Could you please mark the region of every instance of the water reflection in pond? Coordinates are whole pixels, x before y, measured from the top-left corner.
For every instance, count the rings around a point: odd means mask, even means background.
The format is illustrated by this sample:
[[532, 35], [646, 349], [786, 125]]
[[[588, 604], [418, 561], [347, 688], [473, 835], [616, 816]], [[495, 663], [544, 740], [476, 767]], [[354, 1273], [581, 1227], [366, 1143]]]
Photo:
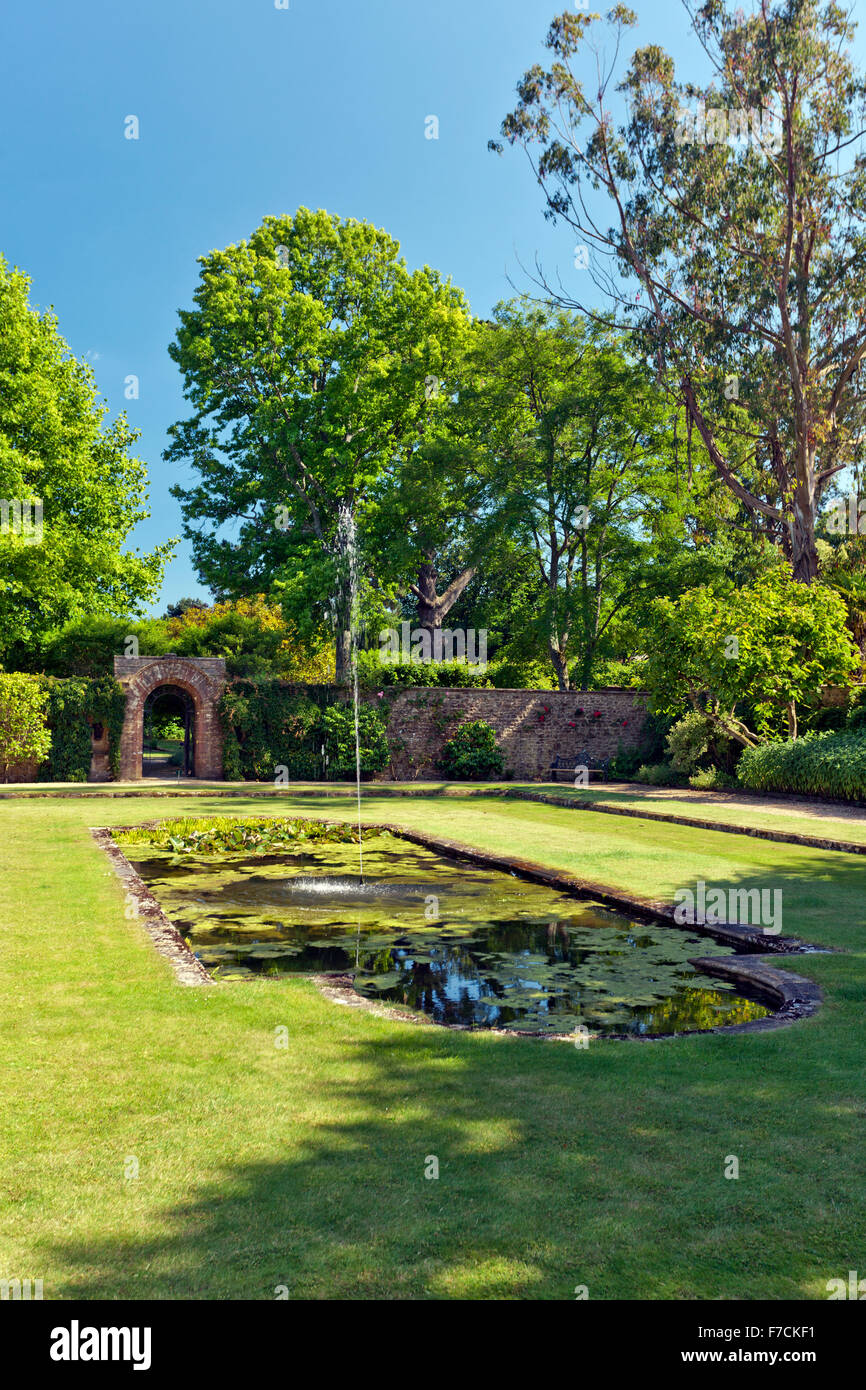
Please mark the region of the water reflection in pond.
[[364, 843], [367, 886], [357, 891], [357, 846], [324, 844], [280, 854], [179, 856], [142, 845], [128, 845], [127, 854], [203, 963], [222, 977], [330, 972], [350, 973], [361, 995], [407, 1005], [442, 1023], [518, 1029], [541, 1033], [571, 1032], [580, 1024], [599, 1034], [649, 1034], [707, 1028], [764, 1017], [768, 1011], [720, 980], [697, 973], [688, 957], [732, 953], [702, 936], [660, 924], [638, 922], [596, 903], [582, 901], [502, 872], [448, 859], [384, 834]]

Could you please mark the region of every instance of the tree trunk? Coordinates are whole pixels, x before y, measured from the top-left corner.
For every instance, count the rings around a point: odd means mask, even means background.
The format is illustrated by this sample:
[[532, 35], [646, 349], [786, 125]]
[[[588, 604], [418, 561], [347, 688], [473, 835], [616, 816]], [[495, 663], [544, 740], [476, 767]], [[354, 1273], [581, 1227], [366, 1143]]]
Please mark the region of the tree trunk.
[[818, 573], [818, 556], [815, 538], [815, 520], [813, 505], [802, 506], [799, 497], [800, 489], [799, 484], [795, 493], [793, 510], [790, 524], [792, 571], [794, 579], [802, 583], [810, 584], [816, 580]]
[[798, 736], [798, 729], [796, 707], [795, 703], [792, 699], [788, 704], [787, 708], [788, 734], [790, 739], [796, 739]]
[[437, 571], [433, 563], [425, 563], [419, 566], [416, 591], [419, 626], [431, 632], [435, 628], [441, 627], [442, 614], [436, 589]]
[[570, 688], [567, 662], [560, 650], [551, 643], [549, 647], [550, 656], [557, 682], [558, 690], [567, 692]]
[[458, 575], [441, 595], [437, 594], [437, 585], [438, 573], [431, 554], [426, 561], [419, 566], [417, 584], [411, 585], [411, 591], [417, 599], [419, 627], [427, 630], [431, 638], [431, 647], [434, 631], [442, 628], [443, 619], [453, 607], [475, 574], [477, 566], [468, 566]]

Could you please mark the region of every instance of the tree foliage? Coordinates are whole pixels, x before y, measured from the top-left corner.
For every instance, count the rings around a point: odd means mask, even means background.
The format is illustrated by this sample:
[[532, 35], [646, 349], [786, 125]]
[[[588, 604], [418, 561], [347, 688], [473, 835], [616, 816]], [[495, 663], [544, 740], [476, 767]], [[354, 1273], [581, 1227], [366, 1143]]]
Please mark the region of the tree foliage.
[[137, 609], [158, 591], [165, 563], [175, 549], [171, 541], [146, 554], [122, 549], [134, 525], [146, 517], [145, 465], [129, 453], [138, 436], [123, 415], [107, 424], [105, 407], [98, 400], [92, 369], [72, 356], [51, 312], [39, 312], [29, 304], [29, 280], [0, 257], [0, 500], [25, 505], [38, 498], [43, 510], [41, 529], [25, 533], [4, 516], [0, 534], [0, 657], [11, 665], [23, 654], [37, 650], [51, 632], [74, 617]]
[[[620, 3], [607, 15], [616, 51], [608, 62], [592, 41], [592, 16], [565, 12], [553, 21], [546, 41], [553, 61], [529, 68], [518, 87], [519, 105], [502, 123], [503, 136], [526, 149], [545, 195], [549, 217], [563, 219], [579, 234], [593, 276], [618, 310], [619, 321], [654, 358], [659, 377], [680, 401], [723, 482], [786, 550], [796, 578], [810, 583], [818, 574], [814, 524], [822, 494], [838, 470], [860, 457], [864, 404], [859, 379], [866, 341], [866, 165], [857, 145], [863, 126], [866, 87], [847, 51], [855, 30], [847, 10], [816, 0], [767, 0], [749, 15], [717, 0], [687, 10], [714, 72], [709, 84], [677, 81], [673, 59], [657, 44], [637, 49], [616, 90], [625, 97], [627, 116], [617, 122], [611, 90], [620, 46], [637, 17]], [[579, 73], [585, 55], [592, 65], [590, 80]]]
[[689, 707], [706, 715], [715, 728], [744, 746], [753, 746], [787, 732], [793, 738], [797, 735], [798, 706], [817, 706], [822, 686], [845, 683], [859, 665], [859, 654], [847, 629], [844, 603], [832, 589], [818, 583], [808, 587], [795, 582], [788, 572], [779, 569], [747, 587], [713, 590], [706, 587], [684, 593], [677, 599], [659, 599], [655, 606], [656, 626], [647, 663], [647, 682], [657, 709], [678, 715]]
[[468, 321], [462, 295], [430, 268], [409, 272], [394, 240], [370, 224], [301, 208], [294, 216], [268, 217], [248, 241], [204, 256], [193, 309], [180, 311], [180, 329], [169, 351], [181, 370], [192, 415], [172, 427], [168, 461], [191, 464], [201, 480], [195, 485], [174, 484], [201, 577], [219, 596], [234, 597], [257, 592], [280, 598], [287, 614], [304, 634], [332, 617], [336, 629], [338, 678], [346, 675], [348, 649], [344, 634], [350, 625], [350, 584], [340, 542], [340, 513], [356, 514], [371, 488], [392, 460], [410, 458], [442, 404], [426, 383], [440, 376]]
[[51, 747], [51, 737], [47, 724], [47, 693], [43, 683], [36, 677], [22, 673], [0, 674], [0, 774], [5, 775], [10, 764], [31, 759], [41, 760], [47, 756]]
[[[671, 443], [672, 422], [666, 404], [642, 364], [629, 358], [616, 334], [554, 307], [519, 301], [497, 306], [493, 322], [477, 336], [466, 386], [453, 410], [454, 447], [465, 471], [482, 478], [497, 525], [531, 556], [537, 582], [530, 623], [541, 634], [560, 689], [569, 689], [572, 662], [581, 688], [588, 687], [603, 637], [615, 618], [654, 582], [653, 571], [678, 513]], [[672, 539], [681, 549], [681, 531]]]

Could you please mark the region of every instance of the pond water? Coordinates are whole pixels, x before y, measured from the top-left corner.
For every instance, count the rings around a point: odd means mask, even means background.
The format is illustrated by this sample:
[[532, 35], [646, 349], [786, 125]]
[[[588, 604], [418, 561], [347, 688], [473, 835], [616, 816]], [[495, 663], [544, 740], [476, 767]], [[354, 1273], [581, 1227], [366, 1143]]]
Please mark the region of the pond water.
[[203, 964], [223, 977], [331, 972], [353, 975], [355, 989], [364, 996], [407, 1005], [441, 1023], [553, 1033], [572, 1032], [579, 1024], [598, 1034], [650, 1034], [708, 1028], [764, 1017], [769, 1011], [723, 982], [695, 971], [688, 957], [733, 953], [704, 936], [665, 925], [631, 920], [620, 912], [527, 882], [510, 874], [443, 857], [384, 833], [364, 842], [365, 890], [357, 891], [357, 845], [322, 844], [280, 854], [178, 855], [141, 844], [127, 845], [124, 851]]

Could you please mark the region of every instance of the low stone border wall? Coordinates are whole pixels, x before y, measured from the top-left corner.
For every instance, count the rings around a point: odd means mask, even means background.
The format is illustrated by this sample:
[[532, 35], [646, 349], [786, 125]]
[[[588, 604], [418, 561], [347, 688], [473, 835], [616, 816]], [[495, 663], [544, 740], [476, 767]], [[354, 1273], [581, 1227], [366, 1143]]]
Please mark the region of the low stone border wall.
[[602, 804], [557, 796], [551, 793], [504, 789], [500, 794], [505, 799], [516, 799], [568, 809], [577, 809], [648, 820], [752, 837], [839, 852], [866, 854], [866, 843], [854, 842], [774, 829], [746, 826], [637, 808]]
[[[759, 993], [770, 996], [777, 1010], [771, 1017], [709, 1030], [692, 1030], [698, 1034], [760, 1032], [786, 1026], [795, 1020], [813, 1016], [823, 999], [820, 988], [808, 979], [766, 964], [760, 957], [770, 954], [787, 955], [825, 953], [825, 949], [811, 945], [797, 938], [765, 935], [760, 929], [744, 925], [711, 926], [695, 924], [689, 930], [738, 948], [751, 944], [757, 953], [726, 957], [690, 958], [690, 963], [707, 973], [730, 979]], [[522, 859], [511, 859], [395, 825], [380, 825], [381, 829], [438, 852], [464, 858], [481, 866], [500, 869], [563, 892], [590, 896], [603, 904], [641, 916], [663, 920], [676, 930], [683, 930], [674, 917], [675, 905], [632, 896]], [[638, 1035], [606, 1035], [635, 1041], [657, 1041], [666, 1037], [685, 1036], [689, 1030], [674, 1034]], [[510, 1029], [487, 1031], [518, 1032]]]
[[168, 960], [179, 983], [186, 986], [211, 985], [215, 982], [189, 949], [183, 938], [115, 841], [111, 830], [91, 827], [91, 833], [98, 846], [106, 852], [116, 873], [136, 907], [136, 917], [152, 940], [158, 953]]
[[[563, 809], [583, 810], [648, 820], [816, 848], [832, 852], [866, 855], [866, 843], [804, 834], [798, 832], [752, 827], [638, 808], [602, 804], [559, 796], [554, 792], [504, 788], [498, 783], [493, 790], [483, 786], [446, 784], [441, 787], [392, 787], [387, 784], [365, 783], [364, 787], [379, 797], [407, 798], [440, 797], [464, 798], [485, 797], [533, 802]], [[144, 791], [138, 789], [49, 791], [24, 793], [0, 792], [0, 800], [51, 797], [103, 797], [117, 798], [146, 796], [150, 798], [202, 797], [277, 800], [284, 797], [341, 798], [354, 794], [354, 784], [320, 784], [289, 789], [254, 783], [230, 783], [206, 788], [166, 788]]]

